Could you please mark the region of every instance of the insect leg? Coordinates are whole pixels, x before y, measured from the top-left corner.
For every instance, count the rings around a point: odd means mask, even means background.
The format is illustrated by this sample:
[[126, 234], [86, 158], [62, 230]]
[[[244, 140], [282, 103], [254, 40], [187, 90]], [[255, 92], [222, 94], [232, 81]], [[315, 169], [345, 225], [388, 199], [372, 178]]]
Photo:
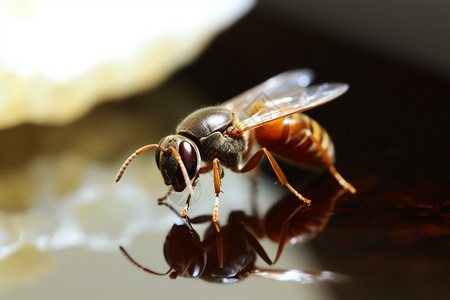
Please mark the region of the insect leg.
[[[281, 232], [277, 253], [273, 262], [272, 265], [275, 265], [281, 256], [283, 250], [286, 243], [288, 231], [289, 229], [290, 223], [293, 218], [301, 209], [305, 208], [305, 205], [300, 205], [291, 212], [288, 217], [284, 219], [280, 232]], [[332, 206], [333, 208], [335, 204], [340, 197], [348, 191], [344, 188], [341, 188], [334, 194], [330, 200]]]
[[218, 221], [219, 198], [221, 183], [221, 168], [219, 159], [215, 158], [213, 161], [213, 175], [214, 179], [215, 197], [215, 202], [212, 220], [217, 232], [220, 232]]
[[157, 199], [158, 203], [161, 204], [165, 201], [172, 192], [173, 191], [173, 187], [171, 186], [170, 186], [166, 194], [162, 197]]
[[[187, 199], [185, 203], [185, 206], [181, 214], [181, 217], [186, 218], [187, 212], [189, 208], [190, 204], [191, 197], [192, 195], [190, 194]], [[194, 183], [193, 182], [192, 186], [194, 189], [198, 183], [199, 179], [199, 175], [197, 174], [195, 178]]]
[[336, 169], [331, 159], [327, 154], [325, 150], [324, 150], [319, 142], [315, 139], [310, 130], [305, 130], [308, 137], [316, 146], [321, 155], [328, 167], [330, 172], [335, 178], [341, 186], [353, 194], [356, 193], [356, 189], [339, 174]]
[[216, 236], [217, 250], [219, 266], [221, 268], [223, 268], [224, 262], [223, 244], [223, 240], [218, 221], [219, 198], [221, 183], [221, 177], [222, 171], [219, 159], [215, 158], [213, 161], [213, 175], [214, 179], [215, 197], [215, 202], [213, 214], [212, 221], [216, 229]]
[[190, 179], [183, 161], [180, 155], [176, 149], [172, 147], [169, 147], [168, 150], [172, 152], [177, 160], [183, 175], [185, 182], [190, 194], [190, 197], [192, 197], [194, 193], [194, 190], [191, 183]]
[[[199, 175], [210, 171], [213, 167], [210, 165], [206, 165], [208, 166], [201, 167], [197, 173], [196, 178], [195, 176], [194, 182], [192, 186], [195, 188], [199, 181]], [[192, 195], [190, 194], [187, 199], [185, 205], [185, 206], [180, 216], [186, 219], [187, 219], [187, 212], [189, 208], [190, 204], [190, 201], [192, 197]], [[170, 194], [170, 191], [169, 192]]]
[[259, 256], [269, 265], [273, 265], [273, 264], [269, 257], [264, 249], [255, 237], [254, 235], [253, 235], [249, 232], [245, 230], [244, 233], [245, 237], [248, 242]]
[[[198, 183], [199, 179], [199, 175], [210, 171], [213, 167], [210, 165], [206, 165], [208, 166], [201, 167], [198, 172], [194, 180], [193, 187], [194, 189]], [[190, 206], [191, 194], [190, 194], [187, 200], [184, 208], [181, 214], [181, 217], [186, 218], [187, 212]], [[173, 190], [172, 186], [168, 193], [169, 195], [172, 189]], [[166, 199], [168, 195], [165, 197]]]
[[281, 184], [286, 186], [294, 195], [306, 204], [310, 204], [310, 200], [304, 197], [293, 188], [288, 182], [284, 174], [278, 164], [274, 158], [267, 149], [262, 148], [256, 152], [247, 162], [242, 168], [237, 168], [239, 167], [233, 169], [234, 172], [242, 173], [247, 172], [255, 168], [260, 162], [264, 154], [267, 156], [271, 165]]
[[283, 222], [281, 229], [281, 235], [276, 255], [272, 265], [275, 265], [276, 263], [279, 259], [280, 258], [283, 251], [286, 240], [286, 238], [290, 223], [291, 219], [303, 208], [304, 208], [304, 205], [301, 205], [294, 209], [291, 213]]

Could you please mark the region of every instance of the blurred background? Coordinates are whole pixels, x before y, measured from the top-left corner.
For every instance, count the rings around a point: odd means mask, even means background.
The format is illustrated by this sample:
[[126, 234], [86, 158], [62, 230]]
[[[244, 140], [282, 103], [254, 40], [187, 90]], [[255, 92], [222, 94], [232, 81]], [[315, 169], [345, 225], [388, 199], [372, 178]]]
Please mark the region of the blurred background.
[[[392, 1], [388, 2], [328, 1], [222, 1], [218, 4], [204, 1], [92, 1], [88, 4], [71, 1], [4, 1], [0, 2], [0, 299], [17, 299], [157, 297], [218, 298], [237, 297], [271, 299], [275, 297], [325, 299], [378, 299], [382, 297], [417, 299], [444, 299], [446, 283], [449, 279], [449, 180], [445, 164], [449, 152], [447, 115], [449, 95], [450, 54], [448, 14], [450, 3], [446, 1]], [[168, 269], [162, 250], [165, 237], [177, 217], [154, 201], [167, 192], [151, 153], [136, 158], [119, 183], [113, 184], [116, 172], [124, 160], [140, 146], [158, 141], [172, 132], [183, 117], [197, 108], [222, 102], [274, 75], [295, 68], [310, 68], [316, 72], [316, 82], [347, 82], [351, 89], [339, 99], [308, 113], [327, 129], [336, 144], [338, 171], [358, 188], [358, 195], [344, 195], [337, 204], [329, 224], [317, 238], [306, 244], [287, 247], [277, 268], [331, 270], [351, 276], [351, 283], [302, 285], [297, 283], [254, 278], [229, 286], [216, 285], [193, 279], [158, 277], [144, 273], [129, 263], [117, 249], [123, 244], [137, 260], [161, 273]], [[225, 223], [229, 211], [248, 208], [251, 188], [248, 176], [226, 173], [222, 189], [221, 222]], [[288, 177], [302, 193], [315, 201], [325, 201], [335, 187], [333, 181], [283, 164]], [[258, 205], [261, 215], [286, 193], [264, 163], [258, 186]], [[191, 209], [192, 216], [212, 212], [212, 178], [206, 174], [200, 183], [200, 194]], [[277, 244], [265, 239], [263, 244], [270, 257], [274, 256]], [[319, 190], [331, 191], [325, 197]], [[266, 267], [260, 259], [257, 264]]]

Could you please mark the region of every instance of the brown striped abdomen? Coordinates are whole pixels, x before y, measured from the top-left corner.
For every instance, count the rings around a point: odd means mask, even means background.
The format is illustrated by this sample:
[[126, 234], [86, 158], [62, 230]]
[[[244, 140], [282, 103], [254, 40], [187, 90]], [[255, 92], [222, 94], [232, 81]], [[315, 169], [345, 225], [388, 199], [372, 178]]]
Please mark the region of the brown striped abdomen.
[[330, 137], [323, 127], [311, 118], [301, 112], [282, 119], [273, 121], [254, 130], [255, 137], [260, 146], [264, 147], [272, 153], [291, 163], [304, 167], [316, 169], [322, 169], [327, 167], [327, 166], [321, 154], [315, 145], [308, 136], [308, 130], [319, 143], [334, 163], [334, 147]]

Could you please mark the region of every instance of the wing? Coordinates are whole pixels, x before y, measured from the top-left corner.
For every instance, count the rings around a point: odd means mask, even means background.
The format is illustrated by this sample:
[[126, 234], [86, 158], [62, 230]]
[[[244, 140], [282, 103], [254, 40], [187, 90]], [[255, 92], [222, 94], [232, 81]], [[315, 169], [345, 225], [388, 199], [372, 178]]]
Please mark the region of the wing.
[[258, 100], [250, 105], [251, 116], [235, 125], [235, 134], [240, 135], [249, 130], [256, 128], [274, 120], [288, 116], [295, 113], [302, 112], [323, 104], [332, 100], [346, 92], [348, 88], [348, 85], [343, 83], [325, 83], [323, 84], [315, 85], [302, 89], [296, 95], [294, 94], [281, 98], [265, 100], [263, 99]]
[[296, 70], [288, 71], [277, 75], [267, 80], [255, 87], [250, 89], [227, 101], [220, 105], [238, 114], [244, 111], [258, 98], [265, 98], [272, 99], [281, 98], [292, 95], [295, 93], [299, 93], [307, 87], [311, 82], [313, 78], [313, 71], [306, 69], [298, 69]]
[[312, 271], [290, 270], [263, 269], [256, 269], [251, 272], [251, 275], [266, 278], [273, 279], [281, 281], [293, 281], [304, 284], [308, 284], [322, 282], [344, 282], [349, 281], [349, 277], [344, 275], [328, 271]]

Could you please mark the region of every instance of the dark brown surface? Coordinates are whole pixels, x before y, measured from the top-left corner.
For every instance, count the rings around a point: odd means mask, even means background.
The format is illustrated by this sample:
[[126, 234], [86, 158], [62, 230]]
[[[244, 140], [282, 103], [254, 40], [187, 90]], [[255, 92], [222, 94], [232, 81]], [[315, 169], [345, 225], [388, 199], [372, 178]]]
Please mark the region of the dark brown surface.
[[[317, 253], [323, 268], [343, 273], [352, 277], [351, 283], [333, 285], [336, 296], [342, 299], [442, 299], [447, 296], [450, 277], [450, 207], [448, 165], [449, 144], [447, 111], [449, 98], [449, 80], [371, 53], [366, 49], [341, 44], [328, 36], [315, 35], [314, 30], [301, 29], [264, 14], [257, 9], [217, 39], [201, 59], [178, 74], [209, 95], [214, 103], [227, 99], [273, 75], [292, 68], [307, 67], [316, 71], [316, 82], [337, 81], [350, 83], [350, 90], [341, 98], [308, 113], [327, 129], [336, 144], [338, 171], [358, 189], [357, 195], [346, 195], [336, 204], [335, 213], [325, 230], [309, 243]], [[319, 185], [319, 189], [336, 188], [332, 180], [312, 182], [307, 196], [314, 200], [314, 185]], [[289, 176], [301, 180], [296, 169], [288, 169]]]

